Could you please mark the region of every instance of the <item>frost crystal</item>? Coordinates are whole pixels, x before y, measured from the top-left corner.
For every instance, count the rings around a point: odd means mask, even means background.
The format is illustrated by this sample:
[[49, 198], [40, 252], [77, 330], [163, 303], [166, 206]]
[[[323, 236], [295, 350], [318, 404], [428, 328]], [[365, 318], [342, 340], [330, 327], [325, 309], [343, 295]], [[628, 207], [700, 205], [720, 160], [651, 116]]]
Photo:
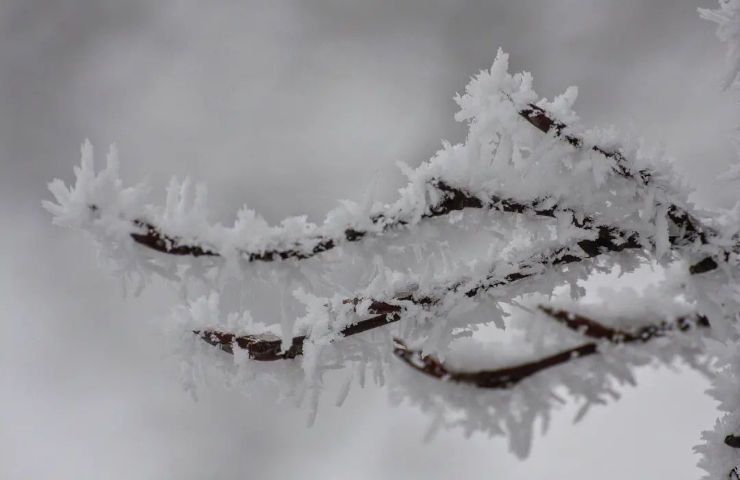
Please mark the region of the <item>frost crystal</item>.
[[[740, 344], [736, 321], [740, 306], [737, 271], [740, 210], [700, 215], [688, 200], [689, 192], [663, 153], [608, 129], [586, 129], [573, 109], [579, 91], [574, 86], [550, 101], [537, 96], [530, 73], [509, 74], [508, 55], [499, 50], [491, 68], [476, 75], [456, 101], [460, 108], [455, 118], [469, 127], [464, 143], [444, 144], [430, 160], [415, 168], [401, 166], [409, 180], [391, 204], [342, 202], [318, 225], [296, 216], [273, 226], [245, 205], [230, 226], [209, 222], [205, 188], [187, 180], [170, 182], [163, 207], [146, 203], [146, 186], [122, 187], [114, 148], [103, 171], [94, 170], [92, 145], [85, 143], [73, 187], [55, 179], [49, 186], [56, 202], [43, 202], [57, 224], [86, 231], [97, 241], [110, 265], [140, 282], [155, 274], [179, 287], [186, 301], [174, 310], [170, 333], [188, 386], [195, 389], [203, 375], [220, 375], [234, 388], [275, 390], [277, 397], [308, 405], [310, 423], [315, 418], [325, 377], [339, 371], [344, 380], [335, 400], [341, 405], [355, 381], [362, 386], [368, 374], [378, 383], [389, 381], [393, 399], [415, 403], [432, 417], [432, 429], [457, 426], [469, 434], [507, 435], [513, 453], [526, 457], [536, 423], [546, 428], [553, 410], [570, 398], [581, 403], [578, 420], [592, 407], [617, 398], [620, 385], [634, 385], [633, 368], [649, 364], [683, 363], [706, 372], [708, 358], [717, 373], [710, 393], [719, 401], [723, 415], [698, 449], [709, 478], [723, 478], [740, 463], [737, 452], [724, 439], [740, 432]], [[600, 292], [597, 303], [585, 288], [596, 275], [629, 275], [647, 264], [658, 269], [660, 279], [640, 291], [611, 288]], [[738, 2], [727, 0], [716, 10], [701, 10], [702, 16], [719, 23], [719, 38], [729, 43], [733, 80], [738, 72]]]

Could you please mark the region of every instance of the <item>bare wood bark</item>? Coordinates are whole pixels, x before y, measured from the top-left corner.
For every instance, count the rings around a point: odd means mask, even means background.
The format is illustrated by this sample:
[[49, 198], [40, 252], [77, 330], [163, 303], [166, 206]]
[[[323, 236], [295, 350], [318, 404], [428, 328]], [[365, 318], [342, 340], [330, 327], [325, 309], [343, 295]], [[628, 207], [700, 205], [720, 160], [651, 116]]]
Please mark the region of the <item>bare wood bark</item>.
[[510, 388], [526, 378], [546, 369], [571, 361], [576, 358], [589, 356], [598, 353], [598, 347], [596, 343], [586, 343], [537, 360], [499, 369], [468, 372], [452, 370], [434, 357], [429, 355], [422, 355], [420, 351], [410, 349], [399, 339], [395, 339], [394, 354], [411, 367], [420, 372], [440, 380], [471, 385], [479, 388], [492, 389], [505, 389]]

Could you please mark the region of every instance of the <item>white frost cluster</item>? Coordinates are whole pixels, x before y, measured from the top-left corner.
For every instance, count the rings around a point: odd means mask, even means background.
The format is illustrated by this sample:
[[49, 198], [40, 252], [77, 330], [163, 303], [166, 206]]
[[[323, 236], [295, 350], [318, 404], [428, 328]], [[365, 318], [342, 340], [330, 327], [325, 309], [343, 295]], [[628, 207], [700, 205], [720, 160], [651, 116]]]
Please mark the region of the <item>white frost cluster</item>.
[[[579, 418], [592, 406], [617, 398], [620, 384], [634, 384], [633, 367], [658, 362], [669, 364], [679, 360], [705, 371], [702, 343], [705, 336], [723, 338], [728, 343], [712, 343], [708, 351], [721, 368], [712, 391], [726, 413], [715, 430], [704, 434], [702, 466], [714, 475], [740, 463], [736, 451], [722, 444], [726, 431], [740, 434], [736, 316], [740, 309], [737, 272], [738, 209], [700, 221], [701, 232], [693, 234], [675, 223], [676, 210], [700, 222], [688, 198], [689, 190], [676, 176], [667, 157], [642, 142], [620, 137], [613, 129], [585, 129], [573, 109], [578, 90], [573, 86], [550, 102], [537, 96], [530, 73], [509, 74], [507, 54], [499, 51], [491, 68], [476, 75], [456, 101], [460, 108], [455, 118], [469, 127], [463, 143], [446, 144], [428, 161], [415, 168], [404, 167], [408, 181], [393, 204], [343, 202], [318, 225], [296, 216], [273, 226], [245, 206], [230, 226], [209, 222], [205, 188], [172, 180], [163, 207], [146, 203], [146, 185], [123, 188], [114, 149], [105, 168], [95, 172], [91, 145], [86, 141], [73, 187], [56, 180], [49, 185], [56, 202], [43, 202], [57, 224], [82, 230], [95, 237], [110, 265], [140, 280], [159, 275], [179, 287], [186, 299], [174, 312], [170, 336], [181, 360], [187, 386], [195, 388], [202, 376], [219, 372], [229, 384], [246, 391], [275, 389], [278, 396], [308, 403], [314, 418], [325, 377], [338, 370], [346, 377], [337, 402], [344, 400], [353, 381], [363, 384], [368, 373], [380, 384], [389, 379], [394, 398], [418, 404], [434, 418], [433, 427], [460, 427], [469, 433], [506, 434], [515, 454], [527, 455], [536, 422], [546, 427], [552, 409], [564, 402], [564, 394], [583, 403]], [[534, 361], [591, 341], [599, 345], [596, 354], [534, 374], [508, 389], [484, 389], [419, 373], [394, 357], [394, 339], [458, 372], [489, 370]], [[563, 326], [537, 308], [541, 305], [580, 313], [610, 328], [627, 332], [705, 315], [713, 328], [673, 329], [660, 338], [626, 344], [588, 336]], [[665, 281], [642, 292], [609, 290], [598, 303], [583, 303], [584, 282], [596, 273], [630, 274], [649, 259], [666, 268]], [[247, 351], [232, 344], [232, 355], [203, 341], [199, 333], [210, 331], [279, 341], [286, 352], [295, 338], [303, 338], [302, 353], [296, 359], [261, 362], [250, 359]], [[738, 74], [738, 1], [726, 0], [714, 11], [702, 10], [702, 15], [719, 23], [721, 39], [729, 42]], [[605, 231], [615, 243], [632, 241], [632, 249], [589, 258], [584, 253]], [[442, 216], [434, 214], [447, 202], [450, 189], [463, 192], [481, 205]], [[390, 324], [346, 337], [345, 330], [378, 317], [377, 304], [397, 310]], [[539, 108], [562, 127], [544, 134], [524, 117]], [[710, 255], [718, 268], [700, 275], [690, 275], [688, 268]]]
[[728, 447], [725, 443], [725, 438], [729, 435], [737, 436], [740, 429], [740, 342], [737, 330], [731, 340], [722, 341], [707, 341], [708, 352], [715, 360], [713, 367], [714, 376], [712, 385], [708, 393], [719, 401], [718, 409], [723, 413], [716, 421], [713, 429], [702, 433], [703, 443], [694, 449], [702, 455], [699, 465], [708, 473], [703, 479], [708, 480], [718, 478], [734, 478], [727, 474], [740, 465], [740, 456], [735, 448]]
[[[88, 230], [105, 241], [127, 241], [125, 234], [142, 230], [135, 222], [156, 225], [161, 231], [185, 244], [194, 244], [234, 262], [272, 250], [290, 249], [309, 255], [324, 238], [342, 243], [345, 230], [352, 229], [381, 234], [389, 222], [401, 221], [407, 228], [416, 225], [440, 200], [440, 191], [433, 186], [438, 181], [463, 189], [485, 202], [493, 198], [512, 199], [522, 203], [536, 203], [542, 208], [556, 205], [567, 225], [570, 215], [595, 217], [597, 223], [616, 226], [640, 233], [647, 246], [668, 233], [654, 231], [665, 212], [659, 207], [668, 200], [689, 208], [686, 189], [681, 187], [665, 158], [657, 158], [641, 144], [620, 139], [612, 130], [582, 129], [572, 107], [578, 92], [572, 87], [552, 101], [540, 100], [532, 86], [532, 76], [526, 72], [514, 75], [508, 74], [508, 55], [500, 51], [491, 69], [476, 76], [457, 100], [461, 108], [455, 119], [468, 123], [469, 132], [465, 142], [454, 145], [445, 143], [432, 159], [415, 169], [405, 169], [410, 182], [399, 191], [399, 199], [391, 205], [360, 205], [347, 201], [328, 214], [323, 224], [315, 225], [302, 216], [288, 218], [278, 225], [270, 225], [259, 215], [245, 206], [239, 211], [233, 225], [210, 224], [207, 219], [205, 187], [194, 188], [189, 180], [170, 182], [164, 206], [142, 205], [143, 185], [130, 189], [121, 189], [114, 152], [110, 155], [108, 167], [98, 174], [93, 171], [92, 147], [86, 142], [75, 186], [66, 188], [59, 179], [49, 185], [57, 201], [43, 203], [59, 224]], [[524, 122], [519, 113], [529, 103], [536, 103], [556, 119], [568, 123], [572, 131], [584, 138], [585, 146], [577, 149], [553, 135], [546, 135]], [[619, 151], [632, 160], [633, 171], [647, 169], [654, 173], [650, 186], [644, 187], [613, 173], [614, 161], [588, 147], [595, 145]], [[151, 266], [162, 267], [160, 259], [147, 258]]]
[[[440, 428], [461, 428], [468, 435], [478, 432], [491, 436], [505, 436], [513, 453], [522, 458], [529, 454], [533, 435], [538, 425], [545, 433], [553, 410], [565, 404], [567, 398], [580, 404], [575, 421], [581, 420], [592, 407], [606, 404], [619, 398], [619, 388], [625, 385], [635, 386], [633, 368], [649, 365], [674, 365], [679, 362], [706, 372], [701, 346], [702, 332], [695, 331], [689, 334], [673, 332], [666, 338], [643, 344], [616, 345], [597, 340], [601, 354], [573, 361], [566, 367], [557, 367], [525, 379], [511, 389], [490, 390], [431, 379], [401, 365], [393, 369], [392, 393], [397, 401], [409, 401], [429, 413], [432, 418], [430, 435]], [[632, 290], [609, 290], [602, 291], [602, 296], [610, 299], [610, 303], [581, 304], [566, 298], [549, 299], [543, 295], [527, 296], [507, 319], [507, 331], [493, 339], [462, 338], [452, 343], [445, 358], [446, 363], [462, 371], [488, 370], [516, 365], [594, 341], [554, 323], [546, 314], [537, 310], [536, 304], [554, 305], [572, 312], [589, 315], [617, 328], [627, 329], [672, 320], [693, 311], [691, 307], [662, 292], [650, 290], [644, 295]], [[619, 301], [630, 302], [631, 311], [621, 311]]]
[[[691, 282], [690, 288], [699, 308], [706, 312], [713, 321], [712, 328], [716, 339], [707, 341], [706, 352], [714, 361], [712, 385], [708, 392], [717, 402], [721, 414], [713, 428], [702, 433], [703, 443], [695, 448], [701, 455], [699, 466], [706, 471], [705, 480], [721, 478], [740, 478], [740, 448], [731, 448], [725, 441], [729, 434], [740, 438], [740, 331], [737, 324], [740, 311], [740, 274], [736, 257], [732, 255], [711, 275], [703, 275]], [[728, 67], [725, 85], [737, 89], [737, 77], [740, 72], [740, 3], [736, 0], [720, 0], [718, 10], [699, 9], [701, 17], [718, 24], [717, 35], [727, 46]], [[717, 216], [715, 223], [717, 228], [722, 234], [716, 241], [716, 245], [723, 245], [726, 250], [734, 251], [740, 229], [740, 201], [735, 207]], [[736, 163], [721, 177], [726, 180], [737, 180], [738, 168]]]

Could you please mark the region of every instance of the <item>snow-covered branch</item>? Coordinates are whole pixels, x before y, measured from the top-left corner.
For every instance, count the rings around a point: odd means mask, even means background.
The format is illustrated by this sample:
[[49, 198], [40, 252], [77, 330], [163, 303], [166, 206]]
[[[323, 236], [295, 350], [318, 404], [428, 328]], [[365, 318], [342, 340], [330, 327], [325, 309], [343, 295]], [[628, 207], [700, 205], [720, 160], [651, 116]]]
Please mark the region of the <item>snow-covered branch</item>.
[[[235, 348], [246, 351], [250, 359], [260, 361], [271, 361], [295, 358], [303, 354], [303, 348], [307, 338], [306, 334], [291, 338], [289, 349], [283, 349], [282, 339], [278, 336], [270, 334], [244, 335], [238, 336], [232, 333], [214, 330], [196, 330], [192, 332], [202, 338], [205, 342], [217, 347], [228, 353], [233, 353]], [[400, 319], [399, 312], [403, 309], [398, 305], [393, 305], [388, 303], [374, 301], [366, 308], [376, 315], [359, 321], [342, 329], [340, 333], [340, 337], [347, 337], [390, 324]], [[408, 301], [410, 298], [402, 298], [397, 301]], [[354, 300], [355, 304], [360, 302]]]
[[[424, 219], [439, 217], [467, 208], [485, 208], [500, 212], [516, 213], [555, 218], [559, 214], [571, 214], [577, 227], [586, 228], [594, 226], [597, 221], [581, 212], [559, 207], [548, 197], [525, 202], [492, 194], [483, 197], [462, 187], [450, 185], [445, 179], [433, 178], [426, 184], [427, 192], [423, 198], [428, 203], [416, 207], [423, 212], [415, 220], [413, 212], [399, 210], [397, 205], [390, 207], [385, 212], [372, 214], [369, 219], [353, 218], [343, 231], [335, 229], [334, 235], [321, 233], [321, 228], [308, 225], [304, 229], [305, 237], [281, 238], [279, 233], [255, 252], [238, 247], [238, 257], [249, 262], [294, 259], [306, 259], [334, 248], [344, 242], [356, 242], [370, 235], [376, 235], [402, 227], [409, 227]], [[160, 253], [185, 256], [220, 256], [218, 249], [205, 243], [189, 243], [178, 235], [167, 233], [165, 229], [141, 218], [133, 218], [131, 222], [132, 229], [130, 236], [137, 243]], [[668, 237], [672, 246], [690, 245], [698, 241], [702, 245], [709, 245], [709, 238], [718, 236], [714, 230], [701, 224], [700, 220], [679, 205], [670, 204], [666, 213], [678, 232]], [[567, 125], [553, 118], [547, 111], [530, 102], [523, 108], [517, 109], [518, 115], [544, 133], [551, 133], [575, 148], [584, 148], [584, 140], [572, 133]], [[644, 187], [650, 183], [651, 172], [646, 169], [634, 171], [625, 157], [618, 150], [610, 150], [594, 144], [590, 149], [614, 162], [613, 168], [620, 176], [637, 181]], [[709, 256], [691, 267], [693, 273], [703, 273], [717, 268], [717, 263]], [[98, 213], [99, 207], [90, 203], [89, 208], [94, 213]], [[653, 241], [649, 238], [642, 241], [643, 245], [650, 245]], [[725, 253], [725, 261], [730, 253]]]
[[[539, 359], [507, 367], [489, 370], [467, 371], [457, 371], [449, 368], [442, 362], [430, 355], [424, 355], [420, 350], [411, 350], [401, 339], [395, 339], [394, 353], [399, 358], [416, 370], [432, 377], [445, 381], [470, 384], [480, 388], [496, 389], [511, 388], [521, 381], [544, 370], [599, 353], [599, 344], [595, 342], [585, 343], [547, 356]], [[672, 331], [686, 331], [694, 327], [709, 327], [707, 319], [700, 315], [692, 318], [679, 317], [670, 323], [665, 321], [642, 326], [632, 331], [622, 331], [606, 325], [595, 320], [566, 310], [557, 310], [550, 307], [540, 306], [540, 310], [567, 327], [585, 336], [615, 344], [644, 343], [663, 336]]]
[[[339, 331], [338, 337], [345, 337], [398, 322], [409, 308], [434, 309], [438, 306], [453, 303], [456, 297], [474, 297], [494, 289], [504, 287], [520, 281], [541, 275], [551, 269], [578, 262], [604, 254], [640, 248], [634, 237], [625, 238], [618, 232], [606, 227], [600, 227], [596, 239], [588, 238], [578, 241], [574, 247], [558, 247], [544, 253], [539, 253], [514, 265], [495, 264], [488, 275], [476, 280], [462, 279], [444, 285], [410, 293], [406, 291], [386, 300], [364, 298], [360, 296], [342, 300], [340, 304], [353, 306], [350, 317], [336, 323], [348, 325]], [[282, 351], [281, 338], [262, 334], [237, 336], [229, 332], [209, 330], [194, 332], [208, 343], [229, 351], [235, 342], [238, 347], [247, 350], [249, 357], [258, 360], [274, 360], [292, 358], [302, 354], [302, 346], [308, 335], [293, 336], [289, 348]], [[360, 310], [371, 317], [358, 320], [354, 317], [360, 316]]]
[[[504, 213], [514, 213], [555, 218], [559, 210], [547, 200], [541, 200], [529, 203], [522, 203], [512, 199], [501, 198], [495, 195], [483, 199], [459, 187], [454, 187], [441, 180], [432, 180], [429, 184], [430, 192], [428, 196], [437, 200], [424, 207], [420, 220], [442, 216], [468, 208], [479, 209], [487, 209]], [[268, 248], [263, 251], [252, 252], [240, 249], [239, 254], [241, 258], [249, 262], [259, 261], [266, 262], [291, 259], [306, 259], [334, 248], [344, 242], [356, 242], [370, 235], [410, 226], [409, 216], [401, 214], [379, 213], [371, 216], [370, 221], [374, 228], [365, 230], [349, 227], [344, 230], [341, 238], [330, 238], [326, 236], [316, 235], [309, 238], [294, 240], [295, 246], [281, 249], [277, 248]], [[160, 228], [144, 220], [134, 219], [132, 223], [136, 230], [130, 234], [134, 241], [160, 253], [198, 257], [203, 256], [220, 256], [218, 252], [205, 245], [184, 243], [180, 238], [167, 234]], [[593, 219], [586, 217], [580, 221], [578, 226], [585, 227], [593, 225]], [[277, 243], [287, 243], [281, 239]], [[90, 206], [94, 211], [98, 207]]]
[[[125, 188], [119, 177], [117, 153], [111, 150], [105, 169], [94, 169], [92, 145], [84, 143], [74, 186], [55, 179], [49, 186], [56, 201], [43, 202], [57, 224], [91, 233], [115, 268], [143, 279], [155, 274], [173, 281], [189, 299], [174, 314], [190, 360], [201, 354], [225, 370], [270, 371], [269, 378], [283, 378], [299, 397], [308, 391], [316, 403], [323, 371], [354, 364], [360, 378], [371, 365], [379, 382], [394, 356], [402, 360], [395, 390], [434, 415], [438, 425], [461, 426], [468, 432], [508, 433], [515, 453], [527, 454], [534, 420], [546, 421], [563, 388], [584, 402], [584, 410], [616, 396], [615, 385], [634, 382], [632, 369], [657, 359], [669, 363], [682, 359], [692, 366], [704, 367], [700, 355], [712, 355], [720, 372], [712, 391], [725, 415], [704, 438], [702, 467], [725, 476], [739, 464], [735, 445], [740, 432], [738, 340], [740, 235], [740, 207], [722, 215], [697, 211], [688, 199], [691, 190], [676, 176], [666, 155], [608, 129], [585, 129], [572, 107], [578, 94], [573, 86], [551, 101], [537, 96], [530, 73], [509, 74], [507, 55], [500, 51], [490, 69], [479, 73], [456, 99], [460, 109], [455, 118], [469, 127], [463, 143], [446, 144], [429, 160], [414, 168], [403, 167], [408, 180], [393, 203], [345, 201], [318, 225], [296, 216], [272, 226], [250, 208], [241, 208], [232, 226], [209, 223], [205, 188], [172, 180], [163, 206], [148, 204], [145, 184]], [[630, 272], [648, 261], [665, 268], [665, 279], [649, 294], [611, 295], [597, 313], [581, 304], [558, 305], [559, 287], [569, 285], [573, 302], [585, 294], [581, 283], [595, 273]], [[701, 13], [720, 24], [720, 34], [737, 57], [738, 0], [721, 0], [720, 9]], [[507, 343], [480, 341], [480, 331], [492, 324], [510, 336]], [[451, 231], [474, 238], [468, 258]], [[271, 285], [264, 298], [251, 290], [261, 281]], [[347, 276], [337, 264], [354, 264], [359, 271]], [[511, 346], [517, 331], [523, 331], [523, 345]], [[233, 365], [225, 361], [218, 349], [233, 354]], [[221, 316], [221, 299], [234, 312]]]
[[[431, 355], [424, 355], [421, 351], [411, 349], [401, 338], [394, 338], [394, 355], [418, 371], [441, 380], [474, 385], [480, 388], [511, 388], [522, 380], [541, 371], [587, 356], [599, 354], [599, 344], [594, 342], [578, 345], [539, 359], [504, 368], [466, 372], [453, 370]], [[644, 343], [676, 331], [684, 332], [696, 327], [709, 328], [708, 320], [703, 315], [679, 316], [670, 322], [664, 321], [645, 325], [629, 330], [621, 330], [583, 315], [569, 311], [540, 305], [539, 309], [557, 322], [586, 337], [615, 344]], [[205, 341], [228, 353], [234, 353], [235, 348], [246, 350], [250, 359], [261, 361], [269, 361], [294, 358], [302, 354], [306, 336], [293, 337], [290, 349], [282, 351], [280, 337], [269, 335], [247, 335], [241, 336], [215, 331], [195, 331]], [[399, 320], [398, 309], [386, 304], [373, 306], [375, 311], [389, 310], [388, 314], [379, 315], [357, 323], [341, 331], [341, 337], [349, 337]]]
[[[667, 210], [667, 216], [673, 224], [678, 233], [668, 236], [672, 247], [689, 246], [697, 243], [705, 246], [711, 244], [711, 240], [720, 235], [716, 230], [702, 224], [701, 220], [681, 206], [674, 204], [669, 204]], [[583, 148], [585, 140], [569, 132], [570, 130], [566, 124], [554, 119], [543, 109], [534, 104], [529, 104], [527, 108], [519, 110], [519, 114], [535, 127], [545, 133], [552, 133], [576, 148]], [[646, 187], [650, 185], [651, 172], [645, 169], [634, 172], [627, 160], [618, 150], [609, 150], [597, 145], [591, 145], [591, 149], [614, 162], [614, 169], [620, 175], [626, 178], [631, 179]], [[717, 268], [718, 264], [712, 256], [708, 256], [690, 266], [690, 273], [695, 274], [705, 273]], [[735, 238], [730, 248], [719, 253], [723, 261], [728, 261], [731, 254], [740, 252], [740, 243]]]

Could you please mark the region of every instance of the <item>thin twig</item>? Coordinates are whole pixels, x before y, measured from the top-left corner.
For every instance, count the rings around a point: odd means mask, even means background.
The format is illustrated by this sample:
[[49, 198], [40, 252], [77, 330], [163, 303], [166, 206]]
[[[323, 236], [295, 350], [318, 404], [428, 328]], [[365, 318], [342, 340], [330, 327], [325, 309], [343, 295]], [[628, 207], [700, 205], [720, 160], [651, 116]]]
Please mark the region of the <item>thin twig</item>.
[[[555, 206], [542, 206], [548, 202], [542, 200], [525, 203], [493, 195], [484, 200], [460, 187], [455, 187], [442, 180], [436, 180], [430, 183], [430, 188], [436, 189], [440, 199], [438, 203], [428, 206], [426, 212], [421, 215], [422, 220], [443, 216], [466, 208], [485, 209], [501, 212], [555, 218], [558, 210]], [[267, 262], [290, 259], [307, 259], [332, 249], [344, 242], [356, 242], [369, 235], [378, 234], [377, 229], [367, 230], [356, 228], [346, 228], [340, 237], [334, 238], [318, 235], [303, 240], [290, 247], [276, 247], [258, 251], [239, 250], [240, 257], [249, 262]], [[173, 255], [198, 257], [205, 256], [220, 256], [219, 252], [213, 247], [185, 241], [178, 236], [166, 233], [163, 229], [146, 220], [137, 219], [132, 222], [137, 231], [130, 233], [135, 242], [158, 252]], [[380, 213], [370, 219], [373, 225], [379, 226], [382, 233], [407, 226], [411, 223], [400, 215], [392, 216]], [[573, 220], [575, 225], [582, 228], [589, 227], [595, 223], [593, 219], [587, 217], [580, 221]], [[313, 245], [309, 250], [301, 245]], [[569, 209], [563, 209], [564, 212], [576, 213]], [[91, 205], [92, 210], [98, 208]]]
[[[641, 248], [635, 237], [623, 238], [620, 232], [607, 227], [599, 227], [599, 235], [596, 239], [579, 241], [575, 247], [563, 247], [550, 252], [537, 254], [519, 263], [517, 271], [502, 276], [492, 273], [475, 283], [458, 281], [445, 286], [441, 295], [458, 294], [473, 297], [483, 292], [541, 274], [545, 269], [582, 261], [606, 253]], [[229, 352], [234, 341], [242, 348], [248, 350], [250, 357], [256, 360], [275, 360], [295, 357], [302, 354], [305, 335], [293, 338], [291, 347], [286, 351], [281, 350], [281, 340], [275, 336], [257, 335], [236, 336], [231, 333], [212, 330], [194, 332], [207, 342]], [[342, 337], [381, 327], [399, 320], [407, 304], [430, 307], [441, 302], [443, 297], [404, 293], [387, 300], [372, 299], [367, 311], [374, 317], [356, 323], [341, 332]], [[366, 300], [363, 296], [343, 300], [344, 304], [358, 305]]]
[[[595, 342], [586, 343], [537, 360], [503, 368], [467, 372], [453, 370], [431, 355], [423, 355], [420, 351], [411, 349], [401, 340], [395, 339], [394, 353], [400, 359], [416, 370], [440, 380], [473, 385], [480, 388], [493, 389], [511, 388], [522, 380], [542, 371], [583, 357], [599, 353], [599, 344]], [[614, 344], [622, 344], [638, 342], [646, 342], [663, 336], [668, 332], [673, 330], [686, 331], [694, 326], [705, 327], [709, 325], [706, 317], [698, 316], [691, 319], [687, 317], [678, 317], [673, 324], [665, 322], [644, 326], [633, 332], [620, 331], [589, 318], [569, 312], [541, 306], [541, 310], [562, 324], [587, 336]]]
[[[438, 191], [440, 200], [437, 204], [429, 205], [421, 219], [434, 218], [467, 208], [485, 208], [502, 212], [526, 214], [555, 218], [557, 207], [542, 207], [543, 201], [526, 203], [493, 195], [484, 200], [460, 187], [453, 186], [440, 179], [430, 182], [430, 187]], [[357, 228], [346, 228], [340, 237], [332, 238], [319, 235], [304, 240], [291, 246], [270, 248], [260, 251], [240, 251], [241, 257], [250, 262], [267, 262], [290, 259], [307, 259], [332, 249], [344, 242], [356, 242], [371, 234], [378, 234], [377, 230], [365, 230]], [[132, 239], [139, 244], [161, 253], [196, 257], [221, 255], [213, 247], [186, 242], [148, 221], [137, 219], [132, 222], [138, 231], [131, 233]], [[666, 214], [682, 233], [668, 237], [670, 244], [675, 247], [690, 245], [697, 242], [705, 246], [716, 233], [680, 206], [671, 203]], [[529, 123], [544, 133], [551, 133], [577, 148], [583, 148], [584, 140], [568, 131], [568, 126], [556, 120], [545, 110], [533, 104], [528, 104], [526, 108], [519, 110], [519, 115]], [[638, 181], [642, 185], [648, 185], [652, 175], [648, 170], [633, 171], [625, 158], [620, 152], [591, 145], [592, 150], [614, 161], [616, 174]], [[397, 215], [393, 216], [380, 213], [370, 219], [373, 224], [381, 227], [380, 231], [384, 232], [410, 225], [408, 221]], [[716, 269], [718, 264], [710, 255], [690, 267], [691, 274], [700, 274]], [[596, 224], [591, 217], [581, 222], [574, 221], [577, 227], [586, 228]], [[314, 246], [309, 248], [301, 247], [306, 244]], [[562, 211], [574, 213], [567, 208]], [[726, 260], [730, 253], [725, 253]]]
[[[231, 333], [212, 330], [195, 330], [195, 334], [208, 343], [215, 346], [228, 353], [232, 353], [235, 345], [239, 348], [247, 350], [249, 358], [260, 361], [271, 361], [294, 358], [303, 354], [303, 347], [307, 338], [306, 334], [292, 338], [290, 348], [282, 351], [282, 342], [278, 336], [271, 334], [264, 334], [237, 336]], [[354, 335], [398, 321], [402, 307], [382, 302], [374, 302], [369, 305], [369, 310], [377, 315], [358, 322], [345, 328], [340, 332], [341, 336], [345, 337]]]
[[[698, 219], [682, 207], [675, 204], [669, 204], [667, 214], [668, 218], [672, 221], [681, 233], [669, 237], [670, 244], [675, 247], [692, 245], [697, 242], [703, 245], [708, 245], [710, 238], [717, 236], [717, 232], [701, 223]], [[542, 108], [530, 103], [527, 107], [518, 111], [519, 115], [536, 128], [545, 133], [551, 133], [565, 141], [576, 148], [583, 148], [584, 142], [582, 138], [567, 132], [568, 126], [552, 117]], [[614, 161], [616, 172], [623, 177], [632, 179], [644, 186], [648, 186], [652, 175], [650, 171], [646, 170], [633, 171], [624, 156], [618, 151], [610, 150], [594, 145], [590, 149]], [[699, 274], [711, 271], [718, 267], [717, 261], [709, 255], [689, 268], [691, 274]], [[722, 253], [726, 261], [729, 257], [729, 252]]]
[[683, 331], [689, 330], [692, 326], [709, 327], [709, 323], [707, 317], [703, 315], [682, 316], [678, 317], [672, 322], [665, 321], [641, 327], [633, 331], [627, 331], [616, 329], [595, 321], [583, 315], [564, 310], [557, 310], [547, 306], [538, 306], [540, 310], [561, 324], [572, 330], [576, 331], [587, 337], [602, 340], [607, 340], [613, 343], [627, 343], [644, 341], [664, 335], [668, 332], [676, 330]]

